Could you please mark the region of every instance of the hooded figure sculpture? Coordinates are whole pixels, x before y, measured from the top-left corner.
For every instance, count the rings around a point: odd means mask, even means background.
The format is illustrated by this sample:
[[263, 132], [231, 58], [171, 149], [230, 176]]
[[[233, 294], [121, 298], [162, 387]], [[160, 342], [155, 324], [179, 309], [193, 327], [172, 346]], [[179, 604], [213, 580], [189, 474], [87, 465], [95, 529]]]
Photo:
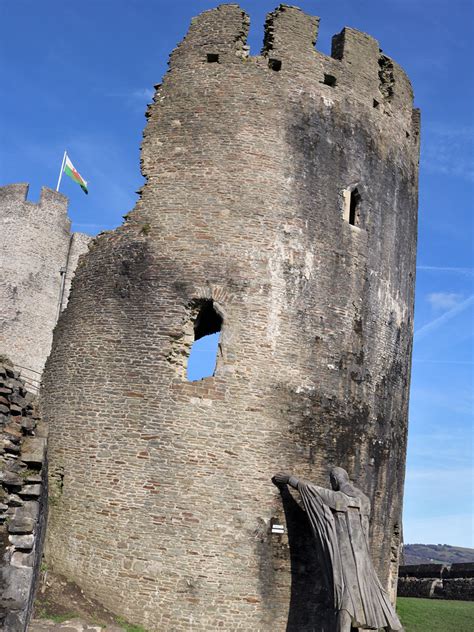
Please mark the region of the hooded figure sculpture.
[[332, 490], [317, 486], [285, 473], [277, 473], [272, 480], [278, 486], [289, 484], [300, 492], [314, 535], [319, 541], [323, 559], [321, 561], [334, 595], [334, 605], [337, 612], [337, 632], [350, 632], [351, 628], [393, 631], [404, 630], [390, 601], [377, 576], [370, 557], [368, 536], [369, 530], [370, 502], [367, 496], [352, 484], [346, 471], [338, 466], [331, 470], [330, 477]]

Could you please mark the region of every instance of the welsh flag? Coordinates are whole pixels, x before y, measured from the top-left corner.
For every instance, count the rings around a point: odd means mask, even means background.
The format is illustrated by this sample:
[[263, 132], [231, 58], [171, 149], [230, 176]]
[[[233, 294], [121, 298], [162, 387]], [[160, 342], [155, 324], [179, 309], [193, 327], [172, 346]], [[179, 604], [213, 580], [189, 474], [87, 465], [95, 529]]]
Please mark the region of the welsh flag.
[[67, 175], [80, 185], [80, 186], [85, 193], [88, 194], [87, 181], [86, 182], [75, 168], [67, 155], [66, 156], [63, 171]]

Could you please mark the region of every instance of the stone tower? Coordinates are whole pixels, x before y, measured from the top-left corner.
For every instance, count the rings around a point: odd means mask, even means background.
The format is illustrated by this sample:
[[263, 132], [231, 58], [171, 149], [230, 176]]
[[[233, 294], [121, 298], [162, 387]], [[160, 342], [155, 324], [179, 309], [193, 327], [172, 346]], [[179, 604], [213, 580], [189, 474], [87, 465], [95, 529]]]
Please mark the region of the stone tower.
[[[329, 610], [305, 516], [289, 495], [281, 498], [269, 478], [283, 468], [326, 485], [330, 465], [342, 465], [372, 498], [372, 554], [381, 579], [390, 588], [396, 579], [404, 472], [415, 265], [419, 116], [413, 109], [411, 84], [400, 67], [381, 52], [377, 40], [347, 27], [334, 38], [331, 57], [314, 50], [319, 20], [284, 4], [267, 17], [262, 55], [250, 58], [246, 44], [248, 17], [236, 4], [228, 4], [195, 17], [184, 40], [171, 55], [170, 68], [150, 105], [142, 149], [142, 168], [146, 181], [137, 205], [123, 226], [96, 239], [75, 277], [69, 305], [59, 321], [46, 371], [42, 407], [50, 428], [51, 507], [47, 554], [49, 563], [119, 614], [154, 631], [225, 630], [329, 630]], [[215, 376], [194, 382], [186, 379], [186, 364], [193, 339], [221, 331]]]
[[80, 255], [87, 250], [87, 245], [91, 238], [83, 234], [70, 232], [71, 224], [67, 211], [68, 200], [65, 196], [46, 187], [42, 188], [39, 203], [27, 201], [28, 184], [11, 184], [0, 188], [0, 354], [5, 354], [17, 365], [31, 390], [35, 391], [39, 383], [40, 376], [51, 347], [52, 333], [59, 314], [67, 303], [71, 280]]

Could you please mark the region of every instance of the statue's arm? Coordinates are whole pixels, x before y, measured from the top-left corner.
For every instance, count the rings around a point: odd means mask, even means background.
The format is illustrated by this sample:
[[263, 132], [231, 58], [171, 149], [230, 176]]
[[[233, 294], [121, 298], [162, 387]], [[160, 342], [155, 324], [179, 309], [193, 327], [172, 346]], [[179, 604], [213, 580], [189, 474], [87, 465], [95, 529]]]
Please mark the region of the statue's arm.
[[275, 485], [280, 486], [289, 485], [295, 489], [301, 490], [302, 485], [303, 486], [319, 496], [322, 502], [331, 508], [338, 511], [347, 511], [347, 497], [341, 492], [318, 486], [308, 481], [289, 474], [284, 472], [278, 472], [272, 479]]
[[299, 484], [301, 479], [300, 479], [293, 475], [291, 475], [288, 481], [288, 484], [295, 489], [298, 489], [298, 484]]
[[280, 486], [289, 485], [298, 490], [298, 485], [300, 481], [298, 478], [285, 472], [279, 472], [273, 476], [272, 481], [275, 485]]

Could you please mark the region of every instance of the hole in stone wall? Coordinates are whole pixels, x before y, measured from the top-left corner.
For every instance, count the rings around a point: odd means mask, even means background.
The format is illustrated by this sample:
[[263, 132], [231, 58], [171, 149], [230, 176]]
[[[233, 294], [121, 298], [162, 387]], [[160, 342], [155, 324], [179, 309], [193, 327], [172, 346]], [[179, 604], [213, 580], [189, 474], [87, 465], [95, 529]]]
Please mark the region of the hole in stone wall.
[[195, 381], [207, 377], [213, 376], [215, 372], [217, 357], [220, 333], [223, 321], [222, 317], [216, 310], [214, 306], [213, 301], [209, 299], [200, 301], [199, 306], [199, 310], [194, 323], [194, 340], [188, 360], [187, 369], [187, 377], [189, 381]]
[[379, 103], [376, 99], [373, 99], [373, 107], [377, 109], [378, 108], [380, 104]]
[[323, 83], [331, 87], [335, 87], [337, 82], [337, 80], [335, 76], [328, 74], [324, 74], [324, 76]]
[[356, 226], [359, 224], [360, 208], [361, 197], [356, 187], [351, 193], [350, 197], [349, 220], [349, 224]]
[[219, 55], [214, 53], [208, 53], [207, 56], [207, 62], [210, 63], [218, 63], [219, 61]]
[[280, 71], [282, 66], [282, 61], [277, 59], [269, 59], [268, 64], [270, 69], [271, 69], [274, 71]]
[[359, 226], [360, 222], [360, 216], [361, 196], [357, 188], [351, 189], [347, 189], [343, 191], [344, 206], [343, 210], [343, 214], [344, 220], [350, 224], [355, 226]]

